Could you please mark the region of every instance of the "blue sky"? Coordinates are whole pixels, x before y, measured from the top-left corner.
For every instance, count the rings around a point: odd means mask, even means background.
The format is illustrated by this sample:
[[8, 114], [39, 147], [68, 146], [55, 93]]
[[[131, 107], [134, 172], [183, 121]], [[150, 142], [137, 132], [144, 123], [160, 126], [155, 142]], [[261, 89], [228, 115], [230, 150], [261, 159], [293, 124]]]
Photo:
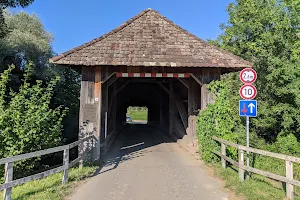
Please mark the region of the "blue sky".
[[231, 0], [141, 0], [78, 0], [35, 0], [33, 4], [24, 9], [14, 9], [14, 11], [24, 10], [28, 13], [34, 13], [39, 16], [45, 27], [48, 32], [52, 33], [54, 37], [53, 46], [55, 52], [60, 53], [64, 52], [102, 35], [117, 27], [140, 12], [148, 8], [156, 10], [169, 19], [190, 32], [203, 39], [215, 39], [221, 32], [219, 25], [229, 19], [225, 9]]

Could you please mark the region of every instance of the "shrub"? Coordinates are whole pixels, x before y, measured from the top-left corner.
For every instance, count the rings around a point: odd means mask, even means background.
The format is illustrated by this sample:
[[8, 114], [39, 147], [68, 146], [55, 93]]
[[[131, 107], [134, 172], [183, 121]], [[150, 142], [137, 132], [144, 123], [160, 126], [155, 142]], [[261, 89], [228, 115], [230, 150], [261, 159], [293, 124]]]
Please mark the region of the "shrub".
[[[34, 84], [30, 83], [31, 79], [32, 67], [28, 65], [24, 75], [23, 83], [17, 92], [7, 87], [11, 73], [15, 66], [10, 67], [1, 74], [0, 85], [0, 156], [2, 158], [27, 153], [52, 147], [59, 145], [61, 142], [62, 119], [66, 115], [67, 109], [60, 106], [54, 109], [49, 108], [51, 99], [53, 95], [53, 90], [59, 78], [51, 80], [49, 84], [45, 86], [43, 85], [42, 81], [37, 80]], [[14, 174], [18, 176], [26, 174], [33, 170], [38, 159], [32, 159], [29, 161], [22, 161], [14, 163]]]

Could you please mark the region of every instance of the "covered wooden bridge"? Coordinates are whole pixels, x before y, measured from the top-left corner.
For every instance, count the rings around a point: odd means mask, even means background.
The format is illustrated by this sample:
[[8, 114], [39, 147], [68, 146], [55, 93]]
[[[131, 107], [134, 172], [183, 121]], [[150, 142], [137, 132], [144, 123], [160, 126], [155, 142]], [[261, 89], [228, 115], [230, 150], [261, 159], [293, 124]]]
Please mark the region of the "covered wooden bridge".
[[149, 119], [148, 123], [179, 139], [185, 140], [187, 145], [194, 145], [196, 141], [196, 117], [201, 109], [205, 108], [212, 99], [205, 85], [214, 80], [219, 79], [221, 74], [242, 69], [246, 67], [251, 67], [251, 63], [244, 60], [206, 42], [189, 33], [166, 18], [156, 11], [147, 9], [110, 32], [102, 36], [51, 59], [52, 63], [64, 66], [81, 69], [82, 76], [80, 100], [80, 123], [79, 140], [91, 133], [94, 137], [94, 141], [81, 148], [81, 154], [88, 148], [92, 148], [91, 155], [93, 160], [97, 160], [106, 153], [115, 137], [126, 122], [126, 111], [128, 106], [146, 106], [149, 110]]

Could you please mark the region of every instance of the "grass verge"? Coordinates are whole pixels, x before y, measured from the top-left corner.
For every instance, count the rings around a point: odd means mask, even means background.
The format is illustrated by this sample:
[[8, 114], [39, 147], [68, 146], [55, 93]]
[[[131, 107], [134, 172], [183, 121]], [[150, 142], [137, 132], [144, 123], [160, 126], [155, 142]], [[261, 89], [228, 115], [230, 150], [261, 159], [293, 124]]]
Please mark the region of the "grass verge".
[[[236, 193], [237, 195], [249, 200], [281, 200], [286, 199], [286, 196], [284, 188], [281, 182], [273, 181], [265, 177], [259, 175], [251, 174], [251, 178], [247, 179], [243, 182], [240, 182], [238, 174], [237, 169], [233, 167], [228, 167], [224, 169], [218, 164], [209, 164], [209, 167], [213, 168], [215, 175], [219, 177], [225, 181], [225, 187]], [[298, 194], [299, 188], [294, 188], [296, 189], [295, 200], [300, 200], [300, 198]]]
[[140, 120], [147, 121], [148, 117], [148, 113], [147, 110], [139, 110], [135, 111], [133, 110], [129, 112], [128, 111], [128, 115], [132, 117], [132, 120]]
[[[71, 194], [75, 191], [76, 186], [78, 182], [88, 177], [96, 171], [97, 167], [92, 166], [90, 167], [85, 167], [81, 170], [77, 167], [69, 169], [69, 182], [63, 186], [61, 182], [63, 174], [62, 172], [55, 174], [49, 176], [44, 179], [29, 182], [19, 186], [13, 188], [12, 193], [12, 199], [17, 200], [62, 200], [67, 196]], [[2, 198], [3, 193], [1, 191], [0, 195]]]

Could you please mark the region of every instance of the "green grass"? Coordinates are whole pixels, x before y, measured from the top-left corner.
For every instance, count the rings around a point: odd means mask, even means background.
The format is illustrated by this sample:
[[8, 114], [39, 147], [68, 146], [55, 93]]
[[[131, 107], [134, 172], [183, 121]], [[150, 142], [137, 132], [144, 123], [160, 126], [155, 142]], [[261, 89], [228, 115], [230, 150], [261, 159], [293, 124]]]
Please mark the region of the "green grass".
[[[225, 187], [235, 192], [239, 196], [244, 197], [249, 200], [280, 200], [285, 199], [285, 191], [281, 182], [273, 181], [265, 177], [258, 175], [252, 174], [251, 178], [247, 179], [243, 182], [240, 182], [238, 174], [237, 169], [229, 167], [224, 169], [219, 165], [215, 164], [211, 164], [208, 166], [213, 168], [216, 175], [225, 181]], [[297, 192], [299, 188], [294, 188], [296, 189], [295, 200], [300, 200], [300, 198]]]
[[[61, 182], [62, 178], [62, 172], [60, 173], [54, 174], [43, 179], [29, 182], [19, 186], [13, 188], [12, 193], [12, 199], [15, 200], [63, 200], [67, 196], [71, 194], [75, 191], [76, 185], [77, 182], [82, 180], [90, 176], [95, 171], [97, 167], [84, 167], [80, 171], [78, 167], [69, 169], [69, 182], [63, 186]], [[0, 193], [2, 199], [3, 192]]]
[[140, 120], [147, 121], [148, 117], [148, 113], [147, 110], [139, 111], [140, 110], [136, 111], [133, 110], [129, 111], [128, 112], [128, 116], [131, 116], [132, 118], [132, 120]]

